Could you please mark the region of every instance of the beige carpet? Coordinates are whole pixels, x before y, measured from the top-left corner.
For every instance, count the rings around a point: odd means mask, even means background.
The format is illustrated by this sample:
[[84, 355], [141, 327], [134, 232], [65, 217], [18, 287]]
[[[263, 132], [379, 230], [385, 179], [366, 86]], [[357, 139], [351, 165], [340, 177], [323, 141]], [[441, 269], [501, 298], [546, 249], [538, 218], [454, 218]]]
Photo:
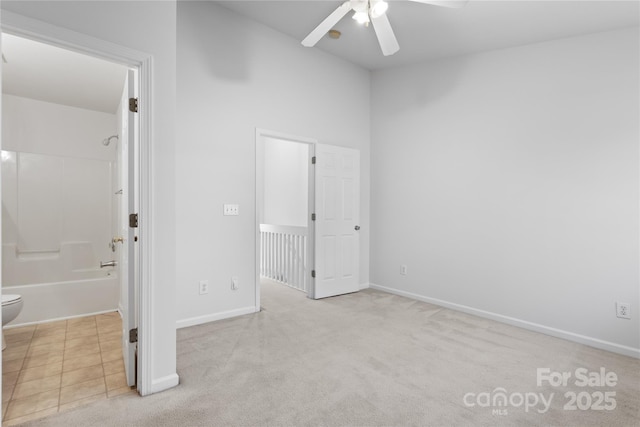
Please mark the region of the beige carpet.
[[[98, 403], [37, 421], [33, 425], [60, 426], [368, 426], [399, 426], [502, 425], [525, 426], [553, 425], [564, 426], [640, 426], [640, 361], [442, 308], [373, 290], [317, 301], [308, 300], [302, 293], [273, 283], [265, 283], [262, 290], [264, 310], [260, 313], [178, 330], [178, 370], [182, 383], [172, 390], [143, 398], [134, 396]], [[580, 387], [574, 384], [576, 368], [598, 371], [602, 367], [617, 374], [617, 384], [612, 387]], [[572, 372], [567, 386], [536, 385], [536, 368]], [[589, 409], [603, 392], [616, 392], [598, 406], [617, 406], [612, 410]], [[583, 409], [568, 410], [563, 407], [570, 402], [566, 392], [576, 394]], [[553, 395], [547, 412], [541, 400], [534, 406], [534, 395], [548, 400]], [[503, 407], [492, 399], [501, 393], [509, 399]], [[531, 402], [527, 410], [522, 399]]]

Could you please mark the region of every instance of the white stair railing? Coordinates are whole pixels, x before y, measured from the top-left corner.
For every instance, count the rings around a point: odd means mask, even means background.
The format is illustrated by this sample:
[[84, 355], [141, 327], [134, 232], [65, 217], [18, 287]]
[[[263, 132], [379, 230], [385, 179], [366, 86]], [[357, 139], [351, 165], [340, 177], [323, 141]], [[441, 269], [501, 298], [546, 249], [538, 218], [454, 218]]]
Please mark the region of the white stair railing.
[[261, 249], [260, 264], [260, 276], [283, 283], [293, 288], [306, 292], [308, 288], [309, 280], [307, 269], [308, 263], [307, 239], [308, 235], [306, 227], [284, 226], [269, 224], [260, 224]]

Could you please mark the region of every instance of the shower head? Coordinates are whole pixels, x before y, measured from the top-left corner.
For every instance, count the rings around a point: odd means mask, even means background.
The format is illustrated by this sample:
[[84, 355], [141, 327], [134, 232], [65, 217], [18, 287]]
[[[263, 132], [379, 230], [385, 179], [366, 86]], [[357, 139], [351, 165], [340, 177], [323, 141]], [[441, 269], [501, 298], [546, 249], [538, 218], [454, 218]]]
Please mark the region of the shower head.
[[102, 143], [104, 146], [108, 146], [111, 142], [111, 141], [114, 137], [116, 140], [119, 139], [118, 135], [113, 135], [103, 140]]

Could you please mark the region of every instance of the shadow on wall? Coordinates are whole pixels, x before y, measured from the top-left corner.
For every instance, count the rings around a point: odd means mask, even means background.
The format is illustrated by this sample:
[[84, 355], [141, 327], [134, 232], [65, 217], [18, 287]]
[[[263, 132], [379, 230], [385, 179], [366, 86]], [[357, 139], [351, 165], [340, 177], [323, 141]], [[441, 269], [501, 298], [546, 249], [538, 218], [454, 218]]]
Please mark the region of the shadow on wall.
[[[177, 8], [178, 24], [178, 37], [187, 39], [188, 43], [192, 48], [186, 52], [182, 49], [178, 50], [178, 64], [184, 63], [198, 65], [207, 70], [216, 77], [226, 80], [241, 81], [247, 80], [249, 76], [249, 52], [248, 33], [243, 30], [238, 32], [238, 26], [233, 24], [240, 18], [233, 12], [208, 2], [189, 1], [187, 2], [178, 2]], [[186, 58], [187, 54], [195, 58]]]
[[[430, 63], [426, 63], [421, 67], [424, 73], [420, 84], [414, 86], [392, 84], [402, 75], [406, 73], [407, 81], [415, 80], [415, 66], [397, 70], [393, 75], [393, 81], [386, 82], [386, 78], [383, 77], [384, 83], [391, 89], [384, 91], [387, 106], [385, 112], [402, 115], [407, 112], [413, 113], [417, 110], [421, 111], [430, 104], [434, 104], [456, 90], [461, 77], [467, 67], [467, 59], [462, 57]], [[385, 72], [381, 71], [382, 77]]]
[[424, 81], [422, 86], [418, 87], [416, 93], [416, 105], [425, 105], [439, 99], [453, 90], [457, 87], [458, 78], [463, 72], [465, 68], [465, 60], [461, 58], [450, 62], [456, 66], [452, 67], [447, 67], [447, 73], [437, 72], [437, 71], [428, 75]]

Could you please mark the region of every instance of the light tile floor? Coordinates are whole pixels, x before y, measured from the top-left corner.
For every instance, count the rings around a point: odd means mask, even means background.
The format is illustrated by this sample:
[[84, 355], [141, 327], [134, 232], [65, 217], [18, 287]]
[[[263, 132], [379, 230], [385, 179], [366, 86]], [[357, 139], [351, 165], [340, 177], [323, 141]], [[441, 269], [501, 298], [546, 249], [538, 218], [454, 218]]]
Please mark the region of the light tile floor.
[[127, 393], [136, 393], [126, 384], [121, 343], [121, 319], [117, 312], [9, 329], [4, 329], [7, 347], [2, 354], [2, 415], [3, 425], [10, 425], [50, 415], [103, 399], [111, 398]]

